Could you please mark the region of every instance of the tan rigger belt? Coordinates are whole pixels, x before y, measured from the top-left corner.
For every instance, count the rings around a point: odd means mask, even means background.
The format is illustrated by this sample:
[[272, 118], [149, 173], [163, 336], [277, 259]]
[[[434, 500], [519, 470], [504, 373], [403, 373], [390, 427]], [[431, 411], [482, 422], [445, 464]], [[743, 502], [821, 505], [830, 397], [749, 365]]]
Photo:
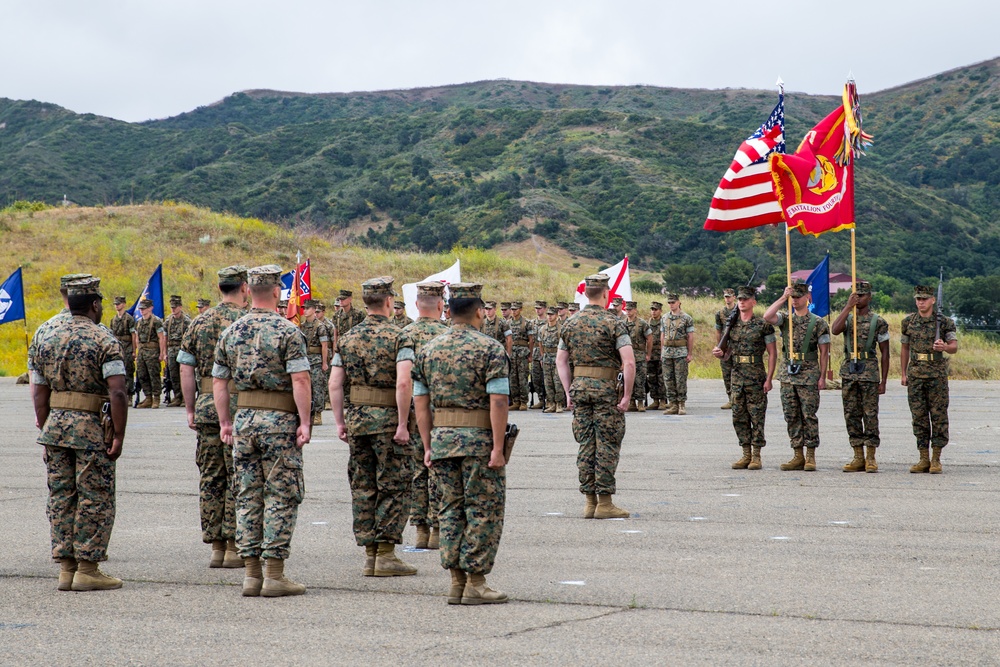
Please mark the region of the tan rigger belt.
[[159, 342], [144, 342], [140, 344], [141, 349], [159, 350]]
[[386, 407], [396, 407], [396, 399], [395, 388], [380, 388], [365, 386], [352, 386], [350, 392], [350, 403], [357, 405], [362, 405]]
[[50, 409], [61, 409], [91, 412], [100, 414], [104, 403], [109, 401], [109, 397], [105, 396], [79, 392], [53, 392], [50, 396]]
[[915, 361], [921, 362], [940, 361], [943, 359], [943, 353], [937, 351], [930, 353], [912, 353], [911, 358]]
[[237, 408], [243, 408], [273, 410], [291, 413], [298, 413], [293, 394], [289, 392], [258, 390], [238, 391]]
[[576, 365], [573, 370], [574, 377], [590, 378], [608, 380], [616, 380], [620, 370], [615, 368], [591, 366], [584, 366]]
[[459, 427], [482, 428], [491, 428], [490, 410], [469, 410], [457, 408], [439, 408], [434, 410], [433, 417], [433, 427]]
[[[204, 394], [213, 394], [214, 391], [213, 386], [213, 377], [202, 377], [200, 381], [199, 393]], [[237, 394], [238, 391], [233, 380], [229, 380], [227, 384], [230, 394]]]
[[668, 347], [687, 347], [687, 338], [683, 339], [676, 339], [663, 341], [662, 345]]
[[322, 352], [322, 347], [307, 347], [307, 354], [313, 355], [316, 354], [321, 354]]

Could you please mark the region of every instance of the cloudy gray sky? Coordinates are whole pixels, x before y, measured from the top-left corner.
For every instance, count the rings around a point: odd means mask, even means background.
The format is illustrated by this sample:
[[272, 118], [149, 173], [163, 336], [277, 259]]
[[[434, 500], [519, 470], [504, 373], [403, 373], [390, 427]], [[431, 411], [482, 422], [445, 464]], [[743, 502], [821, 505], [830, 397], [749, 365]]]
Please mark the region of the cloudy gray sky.
[[79, 112], [90, 112], [131, 121], [170, 116], [216, 101], [233, 92], [257, 87], [306, 92], [336, 92], [419, 87], [498, 78], [580, 84], [644, 84], [679, 87], [770, 87], [780, 74], [790, 91], [837, 94], [848, 72], [853, 72], [862, 95], [956, 67], [1000, 56], [1000, 3], [995, 0], [867, 0], [766, 2], [747, 0], [615, 0], [466, 0], [459, 2], [440, 0], [271, 0], [8, 0], [0, 10], [5, 31], [0, 44], [0, 97], [49, 101]]

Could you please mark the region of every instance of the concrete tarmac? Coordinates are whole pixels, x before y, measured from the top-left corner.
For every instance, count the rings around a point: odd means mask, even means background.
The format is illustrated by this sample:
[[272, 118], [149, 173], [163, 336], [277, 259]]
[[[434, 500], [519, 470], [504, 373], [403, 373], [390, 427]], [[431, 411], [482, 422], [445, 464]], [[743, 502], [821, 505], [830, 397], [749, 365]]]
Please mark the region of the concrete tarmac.
[[105, 571], [126, 581], [120, 591], [85, 593], [58, 592], [45, 512], [47, 485], [27, 388], [0, 379], [0, 513], [0, 665], [287, 665], [394, 664], [697, 665], [1000, 664], [1000, 553], [997, 540], [1000, 382], [951, 382], [951, 438], [941, 475], [909, 474], [917, 456], [904, 389], [893, 381], [881, 404], [882, 443], [877, 474], [840, 472], [850, 458], [839, 391], [822, 392], [817, 473], [780, 472], [777, 465], [791, 457], [776, 384], [769, 399], [763, 471], [733, 471], [729, 464], [740, 456], [720, 381], [691, 381], [687, 416], [665, 416], [658, 412], [628, 414], [615, 502], [633, 513], [626, 521], [583, 520], [569, 414], [512, 413], [522, 432], [508, 471], [507, 513], [500, 551], [489, 584], [511, 596], [509, 604], [462, 608], [445, 603], [449, 580], [436, 551], [412, 552], [414, 528], [406, 528], [404, 559], [420, 567], [417, 577], [362, 578], [363, 551], [352, 540], [346, 444], [337, 439], [330, 411], [305, 450], [306, 490], [286, 572], [309, 589], [303, 597], [274, 599], [240, 597], [243, 570], [208, 569], [209, 548], [201, 542], [194, 439], [181, 408], [130, 411], [124, 456], [118, 462], [118, 511]]

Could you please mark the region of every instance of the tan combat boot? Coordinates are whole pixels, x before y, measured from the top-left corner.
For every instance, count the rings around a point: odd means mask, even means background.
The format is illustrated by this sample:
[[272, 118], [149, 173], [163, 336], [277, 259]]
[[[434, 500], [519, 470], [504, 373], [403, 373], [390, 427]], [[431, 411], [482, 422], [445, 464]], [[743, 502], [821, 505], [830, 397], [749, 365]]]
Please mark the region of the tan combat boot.
[[428, 540], [428, 544], [427, 548], [431, 550], [438, 550], [440, 547], [440, 529], [436, 526], [432, 526], [430, 530], [430, 535]]
[[639, 410], [636, 406], [636, 401], [629, 401], [629, 405], [627, 409], [627, 412], [636, 412]]
[[677, 413], [675, 414], [682, 415], [686, 415], [685, 402], [678, 402], [677, 407]]
[[815, 451], [815, 447], [806, 447], [805, 450], [805, 462], [803, 468], [804, 471], [816, 471]]
[[159, 394], [154, 394], [152, 398], [152, 404], [151, 408], [154, 409], [158, 409], [160, 406], [160, 398]]
[[805, 460], [803, 456], [803, 447], [797, 447], [793, 449], [794, 455], [792, 459], [787, 462], [780, 465], [780, 470], [786, 471], [797, 470], [804, 470]]
[[520, 403], [518, 407], [519, 412], [520, 411], [526, 411], [529, 409], [527, 405], [523, 403]]
[[645, 399], [640, 399], [642, 400], [637, 401], [637, 406], [638, 412], [644, 413], [647, 409], [645, 403]]
[[750, 464], [747, 467], [748, 470], [758, 470], [762, 469], [761, 452], [761, 447], [754, 446], [752, 452], [752, 456]]
[[563, 406], [557, 403], [555, 407], [555, 413], [558, 414], [565, 412], [565, 410]]
[[322, 416], [322, 412], [317, 412], [312, 414], [312, 425], [316, 426], [317, 425], [322, 425], [323, 423]]
[[224, 540], [214, 540], [211, 545], [212, 549], [212, 553], [209, 566], [211, 568], [222, 568], [225, 557], [225, 552], [226, 544]]
[[543, 409], [543, 405], [541, 400], [536, 400], [531, 404], [530, 409]]
[[543, 411], [543, 413], [548, 414], [552, 414], [556, 412], [556, 406], [552, 403], [548, 403], [545, 407]]
[[865, 461], [865, 471], [869, 473], [878, 473], [878, 465], [875, 457], [877, 448], [869, 445], [867, 448], [867, 457]]
[[57, 590], [62, 591], [71, 591], [74, 578], [78, 566], [75, 558], [67, 557], [59, 558], [61, 569], [59, 575]]
[[415, 548], [420, 549], [427, 549], [428, 542], [430, 535], [430, 527], [426, 525], [416, 525], [416, 533]]
[[731, 410], [732, 406], [731, 399], [728, 399], [726, 403], [722, 405], [720, 409], [725, 410]]
[[242, 596], [247, 597], [258, 597], [261, 593], [263, 582], [263, 575], [260, 557], [248, 557], [244, 558], [245, 576], [242, 587]]
[[365, 545], [366, 557], [363, 572], [363, 576], [371, 577], [374, 576], [376, 558], [377, 556], [377, 544], [373, 544]]
[[594, 515], [595, 519], [627, 518], [630, 516], [629, 512], [614, 505], [612, 501], [612, 495], [608, 494], [598, 494], [598, 500]]
[[584, 518], [593, 520], [597, 505], [597, 498], [596, 494], [586, 494], [586, 501], [584, 513]]
[[455, 568], [450, 570], [451, 576], [451, 584], [447, 600], [448, 605], [458, 605], [462, 603], [462, 599], [467, 580], [467, 576], [465, 572], [459, 569]]
[[401, 576], [415, 575], [418, 569], [400, 560], [395, 553], [395, 545], [392, 543], [377, 543], [377, 552], [374, 570], [374, 576], [378, 577]]
[[184, 405], [183, 401], [183, 397], [175, 395], [175, 396], [169, 403], [167, 407], [180, 407]]
[[940, 459], [942, 448], [940, 447], [932, 447], [932, 454], [929, 466], [929, 473], [934, 474], [942, 473], [942, 467]]
[[228, 539], [225, 544], [225, 553], [222, 568], [234, 569], [243, 568], [244, 564], [243, 559], [239, 557], [236, 545], [234, 539]]
[[667, 408], [663, 412], [664, 415], [678, 415], [678, 402], [672, 402], [667, 404]]
[[735, 462], [731, 464], [731, 469], [747, 469], [752, 459], [751, 446], [742, 446], [743, 456]]
[[498, 591], [494, 591], [486, 586], [485, 575], [477, 574], [467, 573], [467, 579], [461, 600], [461, 605], [474, 605], [503, 603], [507, 602], [507, 597], [505, 593]]
[[861, 472], [866, 470], [866, 463], [864, 455], [864, 446], [852, 446], [854, 454], [854, 458], [842, 468], [844, 472]]
[[286, 596], [301, 595], [306, 592], [306, 587], [287, 578], [283, 575], [284, 563], [283, 559], [267, 559], [266, 566], [266, 570], [260, 594], [264, 597], [279, 597]]
[[136, 407], [136, 409], [146, 409], [151, 408], [152, 404], [152, 396], [147, 395], [142, 402], [139, 403]]
[[929, 472], [930, 468], [929, 451], [927, 447], [918, 449], [920, 460], [910, 468], [910, 473], [925, 473]]
[[80, 560], [77, 564], [77, 570], [74, 575], [71, 586], [72, 591], [112, 590], [121, 588], [123, 584], [122, 580], [105, 575], [99, 568], [97, 563], [93, 562]]
[[657, 410], [661, 408], [659, 399], [654, 399], [650, 405], [649, 408], [651, 410]]

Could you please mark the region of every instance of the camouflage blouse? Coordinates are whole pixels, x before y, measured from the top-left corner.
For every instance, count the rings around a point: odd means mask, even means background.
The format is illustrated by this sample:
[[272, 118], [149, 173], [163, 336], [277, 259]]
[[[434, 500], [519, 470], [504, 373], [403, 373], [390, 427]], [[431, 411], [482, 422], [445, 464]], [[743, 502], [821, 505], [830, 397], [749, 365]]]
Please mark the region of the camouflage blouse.
[[629, 322], [626, 318], [626, 327], [631, 340], [637, 363], [645, 359], [646, 340], [652, 335], [652, 330], [648, 323], [643, 319], [637, 317], [634, 322]]
[[[567, 350], [574, 366], [593, 366], [621, 370], [621, 359], [618, 350], [631, 345], [631, 340], [627, 332], [625, 321], [599, 305], [587, 305], [574, 316], [569, 318], [562, 328], [559, 349]], [[593, 391], [604, 397], [615, 398], [615, 382], [593, 378], [573, 377], [572, 390]]]
[[[340, 338], [339, 350], [331, 362], [333, 366], [343, 367], [348, 379], [344, 386], [395, 389], [397, 380], [396, 365], [400, 362], [414, 359], [413, 344], [410, 334], [391, 324], [388, 317], [380, 315], [370, 315]], [[348, 431], [351, 435], [367, 435], [395, 431], [398, 424], [398, 412], [396, 406], [357, 405], [345, 401], [345, 420]]]
[[[218, 417], [211, 392], [201, 393], [200, 384], [202, 378], [211, 378], [215, 359], [215, 352], [217, 344], [223, 331], [246, 313], [242, 308], [234, 304], [223, 302], [207, 310], [196, 317], [186, 331], [177, 356], [178, 363], [194, 367], [196, 380], [199, 384], [195, 407], [195, 424], [218, 424]], [[234, 395], [231, 401], [231, 414], [235, 414], [236, 404]]]
[[730, 356], [760, 357], [762, 361], [754, 363], [734, 363], [731, 375], [731, 382], [740, 385], [750, 384], [755, 385], [761, 385], [767, 378], [767, 374], [763, 360], [767, 345], [776, 341], [775, 328], [761, 317], [755, 314], [746, 323], [738, 317], [730, 333], [730, 340], [727, 350]]
[[541, 358], [542, 362], [548, 364], [554, 364], [561, 333], [562, 325], [558, 320], [554, 325], [544, 324], [537, 332], [537, 339], [540, 348], [544, 348]]
[[[513, 348], [527, 350], [527, 346], [529, 341], [529, 337], [533, 337], [535, 333], [534, 323], [523, 317], [513, 318], [508, 321], [508, 326], [511, 332]], [[519, 356], [527, 356], [526, 351], [521, 351]]]
[[120, 315], [115, 315], [110, 322], [110, 329], [123, 348], [131, 349], [132, 345], [132, 335], [136, 330], [136, 323], [134, 318], [129, 312], [125, 311]]
[[349, 312], [345, 311], [340, 311], [336, 313], [333, 320], [338, 336], [344, 336], [355, 326], [361, 323], [366, 317], [366, 313], [362, 310], [355, 308], [352, 303], [352, 307]]
[[149, 318], [140, 318], [136, 323], [136, 331], [140, 345], [146, 343], [159, 342], [158, 335], [165, 332], [163, 321], [155, 315], [150, 314]]
[[849, 363], [851, 356], [847, 346], [853, 346], [853, 314], [848, 315], [844, 335], [845, 360], [840, 369], [840, 378], [858, 381], [879, 383], [881, 378], [878, 355], [879, 347], [878, 343], [889, 341], [889, 328], [887, 322], [876, 314], [869, 311], [870, 314], [858, 317], [857, 334], [857, 349], [863, 352], [869, 349], [868, 339], [871, 329], [872, 317], [877, 318], [875, 333], [875, 344], [871, 346], [873, 356], [863, 361], [864, 367], [863, 371], [859, 373], [849, 373]]
[[184, 312], [177, 316], [173, 315], [166, 318], [165, 325], [165, 329], [168, 347], [180, 347], [185, 333], [191, 322], [191, 318]]
[[[432, 407], [436, 410], [443, 408], [459, 408], [469, 410], [490, 410], [490, 394], [509, 395], [508, 360], [504, 348], [495, 340], [466, 324], [456, 324], [444, 334], [433, 339], [420, 350], [412, 371], [415, 395], [429, 395]], [[458, 428], [440, 427], [432, 429], [431, 438], [432, 460], [454, 457], [473, 456], [489, 456], [493, 443], [491, 429], [467, 427]]]
[[[788, 375], [788, 360], [786, 356], [791, 350], [787, 347], [788, 337], [787, 311], [778, 311], [777, 316], [778, 320], [775, 326], [780, 332], [783, 339], [781, 358], [785, 361], [779, 365], [778, 374], [780, 382], [798, 385], [810, 385], [818, 383], [820, 376], [820, 371], [818, 357], [820, 345], [831, 343], [829, 328], [827, 321], [808, 312], [805, 316], [794, 315], [793, 336], [795, 354], [815, 355], [817, 359], [796, 361], [800, 366], [800, 371], [794, 375]], [[813, 330], [808, 350], [803, 350], [804, 341], [808, 328], [810, 318], [814, 318]]]
[[[109, 330], [82, 316], [71, 316], [49, 321], [44, 329], [39, 328], [33, 361], [32, 382], [36, 385], [47, 385], [52, 392], [77, 392], [105, 396], [109, 393], [107, 378], [117, 375], [125, 376], [125, 367], [120, 345]], [[50, 413], [37, 440], [38, 444], [85, 450], [104, 449], [103, 431], [98, 413], [71, 410], [54, 409]]]
[[[686, 340], [689, 333], [695, 332], [693, 317], [682, 311], [675, 315], [669, 311], [661, 317], [661, 331], [664, 341]], [[687, 345], [676, 347], [663, 345], [661, 352], [661, 358], [679, 358], [686, 357], [688, 353]]]
[[952, 319], [936, 314], [928, 318], [923, 318], [917, 312], [904, 317], [901, 326], [901, 343], [909, 345], [910, 361], [906, 372], [908, 378], [922, 379], [947, 377], [949, 372], [949, 365], [947, 357], [942, 353], [942, 360], [916, 361], [914, 354], [934, 354], [933, 346], [937, 325], [937, 318], [940, 318], [940, 338], [947, 342], [957, 340], [957, 332], [955, 323]]
[[511, 330], [505, 318], [497, 316], [491, 321], [484, 317], [481, 326], [480, 331], [494, 339], [502, 345], [505, 345], [506, 337]]

